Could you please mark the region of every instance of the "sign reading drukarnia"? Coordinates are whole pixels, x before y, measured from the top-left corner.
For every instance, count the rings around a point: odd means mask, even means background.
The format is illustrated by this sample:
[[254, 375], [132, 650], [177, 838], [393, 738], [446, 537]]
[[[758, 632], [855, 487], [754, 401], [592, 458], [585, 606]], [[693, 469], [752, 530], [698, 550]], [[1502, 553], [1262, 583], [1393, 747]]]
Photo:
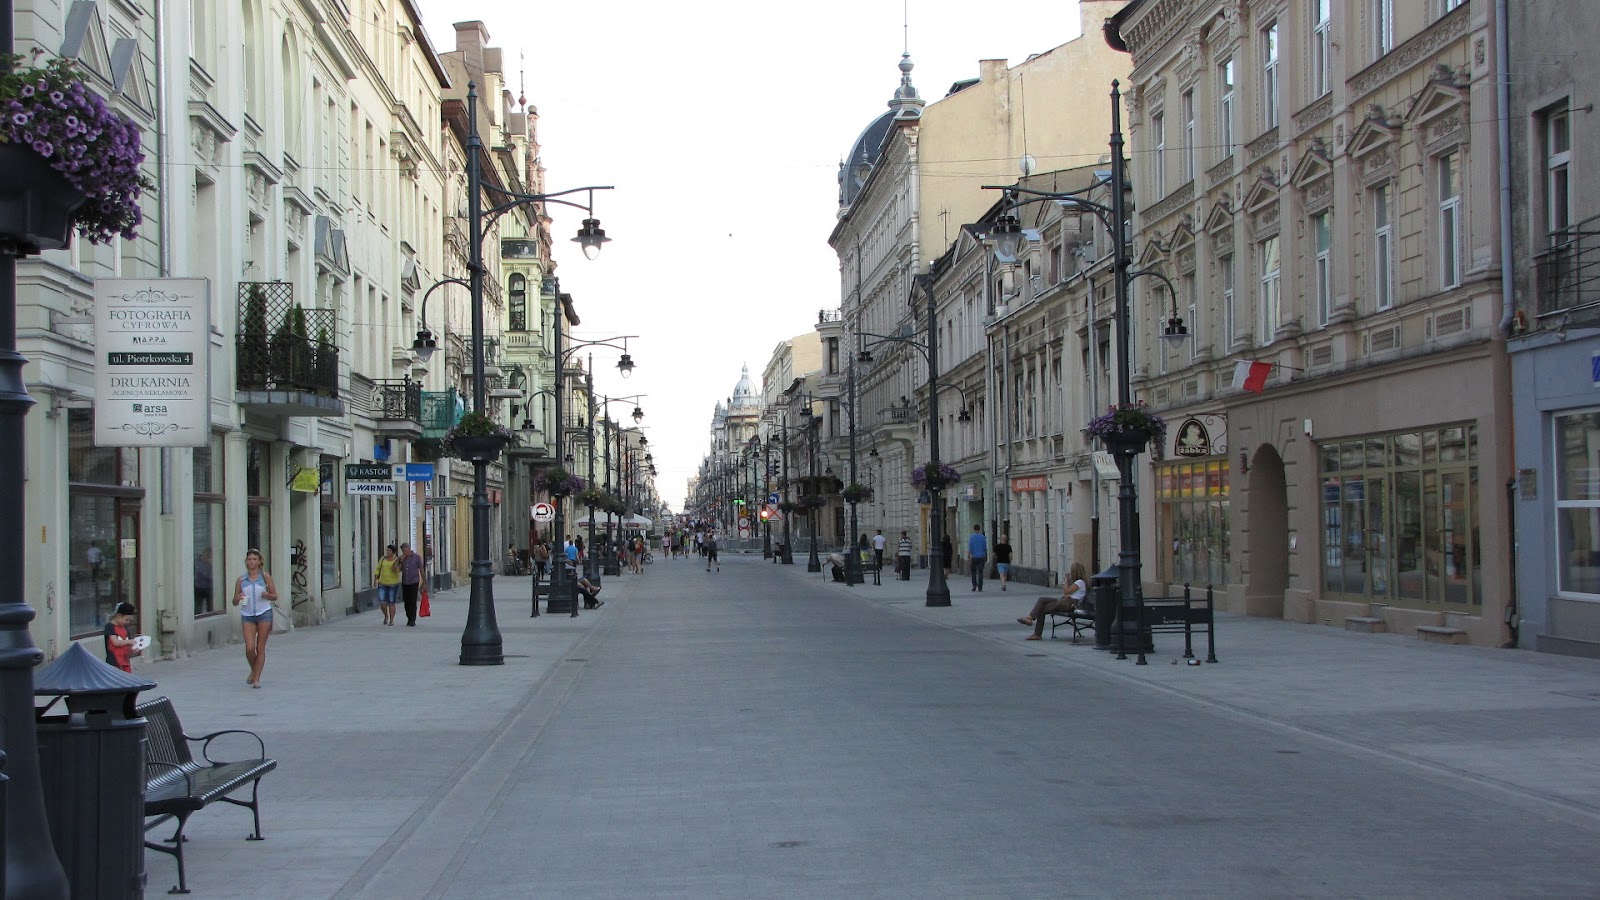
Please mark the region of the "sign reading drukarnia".
[[208, 443], [209, 367], [210, 334], [208, 283], [205, 279], [98, 279], [95, 285], [96, 335], [95, 445], [103, 447], [162, 446], [204, 446]]

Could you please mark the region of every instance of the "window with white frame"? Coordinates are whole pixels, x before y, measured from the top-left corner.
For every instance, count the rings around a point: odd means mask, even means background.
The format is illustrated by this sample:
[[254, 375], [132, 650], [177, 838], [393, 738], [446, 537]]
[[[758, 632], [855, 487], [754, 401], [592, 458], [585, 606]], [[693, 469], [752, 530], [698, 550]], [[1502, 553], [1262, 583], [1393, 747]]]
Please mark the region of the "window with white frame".
[[1223, 332], [1226, 345], [1220, 349], [1223, 354], [1230, 352], [1237, 334], [1235, 304], [1235, 258], [1232, 254], [1219, 258], [1219, 273], [1221, 285], [1221, 302], [1223, 317]]
[[1331, 0], [1306, 0], [1310, 5], [1310, 16], [1312, 25], [1311, 40], [1311, 55], [1310, 88], [1311, 100], [1320, 97], [1330, 91]]
[[1450, 152], [1436, 158], [1438, 209], [1437, 233], [1438, 237], [1440, 289], [1449, 289], [1458, 286], [1461, 280], [1461, 193], [1460, 152]]
[[1382, 184], [1371, 190], [1373, 216], [1373, 281], [1372, 294], [1376, 310], [1380, 311], [1392, 308], [1394, 300], [1394, 213], [1393, 209], [1394, 189], [1392, 184]]
[[1438, 0], [1438, 9], [1440, 17], [1452, 11], [1458, 7], [1464, 5], [1465, 0]]
[[1600, 597], [1600, 409], [1554, 416], [1554, 447], [1556, 475], [1556, 557], [1554, 561], [1560, 593]]
[[1230, 56], [1217, 66], [1218, 94], [1218, 136], [1222, 159], [1232, 156], [1234, 141], [1234, 98], [1235, 78], [1234, 59]]
[[1153, 196], [1157, 199], [1165, 197], [1164, 166], [1165, 136], [1164, 131], [1164, 113], [1154, 113], [1151, 118], [1151, 140], [1154, 151], [1151, 159], [1152, 171], [1151, 183], [1154, 192]]
[[1187, 326], [1189, 330], [1189, 357], [1192, 363], [1198, 355], [1200, 326], [1197, 316], [1197, 281], [1194, 273], [1186, 273], [1181, 279], [1183, 298], [1186, 303], [1187, 313]]
[[1318, 324], [1326, 327], [1331, 316], [1332, 293], [1331, 274], [1331, 213], [1324, 212], [1313, 216], [1312, 220], [1315, 245], [1315, 260], [1314, 271]]
[[1194, 180], [1196, 167], [1195, 158], [1195, 119], [1194, 94], [1192, 90], [1186, 90], [1181, 97], [1181, 110], [1183, 125], [1183, 153], [1182, 166], [1184, 183]]
[[1279, 28], [1278, 23], [1274, 21], [1261, 30], [1262, 85], [1261, 89], [1263, 130], [1269, 130], [1279, 125]]
[[1571, 182], [1570, 178], [1571, 146], [1570, 120], [1568, 106], [1563, 103], [1546, 111], [1543, 116], [1543, 129], [1545, 168], [1544, 198], [1548, 231], [1552, 234], [1571, 226]]
[[1374, 51], [1373, 60], [1390, 52], [1394, 46], [1394, 0], [1369, 0], [1372, 10], [1371, 21], [1373, 30], [1372, 39]]
[[1260, 296], [1259, 315], [1260, 331], [1257, 342], [1263, 345], [1271, 343], [1273, 335], [1280, 323], [1280, 280], [1281, 256], [1279, 236], [1272, 236], [1259, 243], [1260, 275]]

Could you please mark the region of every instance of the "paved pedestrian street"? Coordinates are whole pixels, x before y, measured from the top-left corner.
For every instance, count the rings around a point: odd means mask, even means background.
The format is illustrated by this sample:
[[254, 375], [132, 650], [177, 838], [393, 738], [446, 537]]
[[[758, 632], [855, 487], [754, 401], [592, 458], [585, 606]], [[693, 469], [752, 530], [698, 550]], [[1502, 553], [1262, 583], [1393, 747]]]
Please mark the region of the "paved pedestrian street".
[[[262, 781], [264, 842], [246, 842], [248, 813], [228, 807], [202, 809], [190, 822], [189, 882], [197, 897], [480, 898], [569, 897], [1589, 897], [1600, 895], [1600, 662], [1221, 616], [1217, 665], [1174, 665], [1182, 640], [1162, 634], [1148, 667], [1064, 640], [1029, 642], [1016, 619], [1044, 589], [1021, 585], [974, 594], [955, 576], [948, 610], [923, 605], [926, 577], [848, 587], [793, 567], [725, 552], [720, 574], [693, 560], [658, 560], [642, 574], [605, 578], [601, 610], [530, 619], [527, 579], [494, 579], [506, 665], [479, 669], [456, 665], [468, 592], [439, 594], [419, 628], [385, 627], [373, 613], [272, 637], [262, 689], [251, 690], [238, 644], [141, 666], [195, 733], [242, 726], [260, 732], [279, 767]], [[176, 883], [172, 859], [148, 852], [149, 896]]]

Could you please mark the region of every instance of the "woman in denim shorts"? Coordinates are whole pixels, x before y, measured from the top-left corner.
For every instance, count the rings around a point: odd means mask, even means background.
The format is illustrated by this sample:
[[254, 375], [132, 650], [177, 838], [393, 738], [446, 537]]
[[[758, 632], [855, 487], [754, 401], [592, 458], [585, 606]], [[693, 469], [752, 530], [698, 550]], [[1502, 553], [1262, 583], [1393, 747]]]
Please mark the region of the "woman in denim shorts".
[[261, 687], [261, 675], [264, 668], [266, 643], [272, 632], [273, 614], [273, 602], [277, 597], [274, 580], [264, 568], [262, 555], [259, 550], [251, 548], [245, 556], [246, 573], [237, 580], [233, 602], [240, 610], [246, 657], [250, 667], [247, 683], [253, 688]]
[[393, 626], [396, 615], [396, 604], [399, 598], [402, 575], [401, 565], [397, 553], [396, 545], [388, 544], [384, 557], [377, 561], [373, 577], [376, 584], [380, 609], [383, 615], [383, 624]]

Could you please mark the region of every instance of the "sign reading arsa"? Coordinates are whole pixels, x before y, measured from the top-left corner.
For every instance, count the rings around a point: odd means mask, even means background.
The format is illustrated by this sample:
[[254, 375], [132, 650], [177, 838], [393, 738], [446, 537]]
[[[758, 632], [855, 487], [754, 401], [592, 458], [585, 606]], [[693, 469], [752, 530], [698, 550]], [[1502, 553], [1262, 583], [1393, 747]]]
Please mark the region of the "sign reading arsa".
[[210, 310], [208, 281], [197, 278], [113, 279], [95, 279], [95, 393], [94, 444], [99, 447], [200, 447], [209, 442], [210, 366]]

